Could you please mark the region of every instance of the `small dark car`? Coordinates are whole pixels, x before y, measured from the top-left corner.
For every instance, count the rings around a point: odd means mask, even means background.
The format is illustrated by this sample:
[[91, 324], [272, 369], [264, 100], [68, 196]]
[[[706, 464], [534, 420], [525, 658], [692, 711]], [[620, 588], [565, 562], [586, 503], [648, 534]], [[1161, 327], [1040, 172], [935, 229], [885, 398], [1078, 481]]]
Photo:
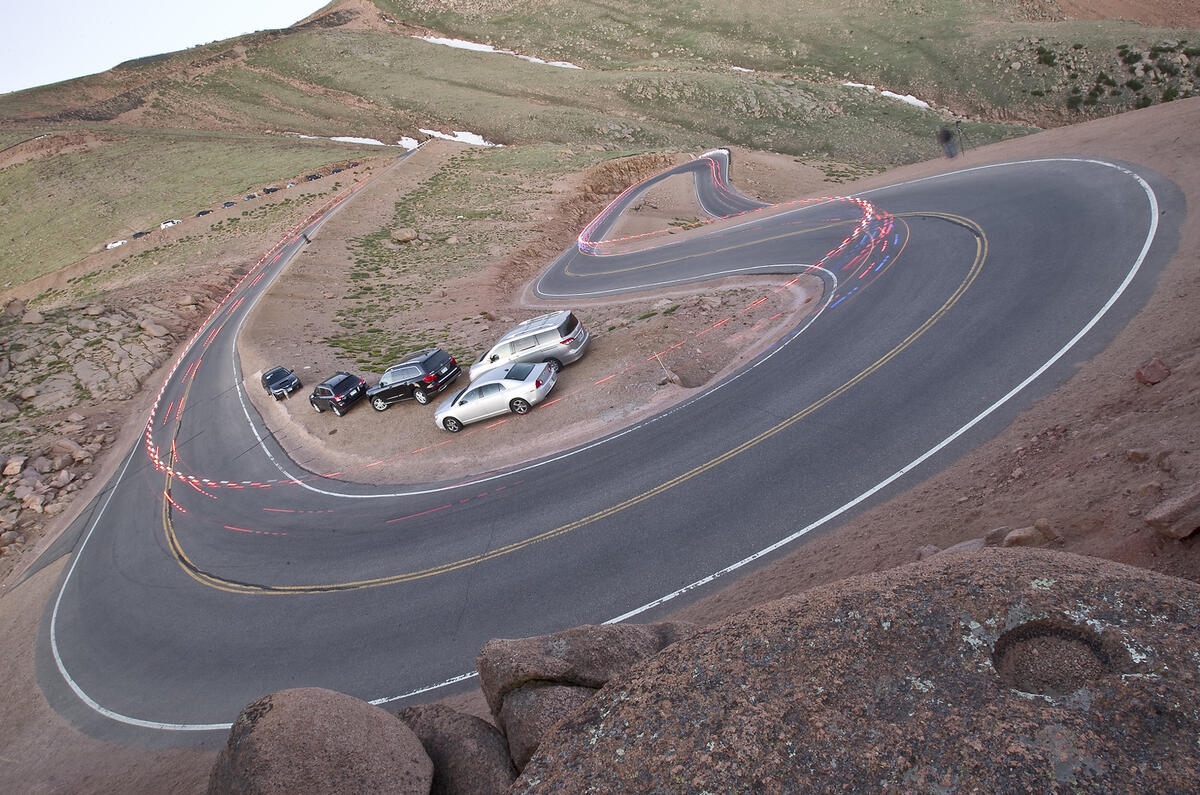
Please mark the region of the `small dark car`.
[[420, 404], [427, 404], [432, 396], [442, 391], [459, 378], [461, 370], [454, 358], [438, 347], [414, 355], [402, 362], [391, 367], [385, 372], [376, 386], [370, 388], [367, 393], [373, 408], [380, 412], [386, 410], [391, 404], [413, 398]]
[[140, 231], [134, 233], [131, 237], [131, 239], [139, 239], [146, 236], [151, 233], [147, 231]]
[[301, 386], [299, 378], [289, 369], [283, 366], [276, 366], [263, 373], [261, 380], [262, 387], [277, 400], [287, 396]]
[[236, 202], [232, 201], [227, 201], [222, 203], [222, 207], [225, 208], [236, 206]]
[[318, 413], [331, 408], [336, 415], [341, 416], [355, 403], [366, 396], [367, 389], [365, 381], [360, 377], [339, 370], [335, 375], [320, 383], [309, 396], [310, 404]]
[[202, 217], [212, 213], [212, 210], [205, 209], [200, 211], [196, 213], [195, 217]]
[[313, 173], [315, 174], [310, 174], [305, 177], [306, 181], [312, 181], [320, 179], [322, 175]]
[[278, 191], [280, 189], [276, 187], [265, 187], [262, 191], [263, 194], [271, 194]]

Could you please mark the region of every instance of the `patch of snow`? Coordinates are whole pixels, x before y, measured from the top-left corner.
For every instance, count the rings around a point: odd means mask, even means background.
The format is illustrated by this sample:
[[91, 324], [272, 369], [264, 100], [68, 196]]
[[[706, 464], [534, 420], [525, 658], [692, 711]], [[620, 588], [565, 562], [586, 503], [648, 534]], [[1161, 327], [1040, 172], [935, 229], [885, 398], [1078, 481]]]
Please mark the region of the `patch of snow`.
[[903, 102], [918, 107], [927, 109], [931, 108], [930, 104], [911, 95], [903, 95], [887, 90], [879, 90], [873, 85], [848, 81], [841, 84], [846, 87], [851, 87], [860, 88], [878, 93], [883, 96]]
[[755, 70], [747, 68], [735, 66], [730, 66], [729, 69], [733, 71], [741, 72], [746, 73], [753, 73]]
[[419, 129], [420, 132], [429, 136], [462, 143], [483, 146], [502, 146], [502, 145], [489, 142], [477, 134], [466, 131], [454, 131], [451, 135], [428, 129]]
[[548, 61], [531, 56], [522, 55], [510, 50], [498, 49], [490, 45], [465, 40], [430, 36], [415, 36], [413, 37], [431, 43], [479, 52], [510, 55], [534, 63], [569, 69], [581, 69], [582, 67], [563, 61]]
[[347, 136], [339, 136], [335, 137], [331, 137], [330, 140], [338, 142], [356, 143], [360, 144], [384, 146], [390, 146], [378, 140], [371, 138], [366, 138]]
[[419, 146], [419, 142], [411, 137], [403, 136], [395, 143], [399, 146], [411, 151]]

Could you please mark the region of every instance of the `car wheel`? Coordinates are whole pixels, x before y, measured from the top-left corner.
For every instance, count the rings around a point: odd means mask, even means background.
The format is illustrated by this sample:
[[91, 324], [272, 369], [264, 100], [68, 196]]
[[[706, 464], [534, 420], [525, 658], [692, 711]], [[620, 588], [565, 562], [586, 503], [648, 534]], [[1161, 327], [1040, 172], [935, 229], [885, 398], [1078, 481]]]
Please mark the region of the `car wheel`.
[[443, 427], [447, 430], [453, 433], [459, 432], [463, 427], [462, 423], [454, 417], [448, 417], [443, 420]]
[[310, 403], [315, 411], [320, 414], [323, 410], [316, 402], [310, 401]]
[[346, 413], [346, 409], [341, 407], [334, 403], [332, 407], [336, 416], [341, 417]]
[[373, 398], [371, 404], [374, 409], [378, 411], [383, 411], [387, 409], [390, 405], [381, 397]]
[[521, 398], [517, 398], [510, 401], [510, 409], [514, 414], [523, 415], [527, 413], [531, 410], [531, 404], [527, 401]]
[[417, 403], [424, 405], [429, 402], [429, 397], [428, 393], [421, 389], [414, 389], [413, 396]]
[[550, 368], [551, 373], [556, 374], [560, 371], [562, 367], [562, 363], [558, 360], [553, 358], [546, 361]]

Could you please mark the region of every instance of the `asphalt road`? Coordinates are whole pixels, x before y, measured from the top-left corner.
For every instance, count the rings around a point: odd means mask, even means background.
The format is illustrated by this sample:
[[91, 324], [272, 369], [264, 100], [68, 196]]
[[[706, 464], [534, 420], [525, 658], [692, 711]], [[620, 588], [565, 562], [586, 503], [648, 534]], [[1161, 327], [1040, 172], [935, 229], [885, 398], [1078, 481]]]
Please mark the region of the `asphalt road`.
[[[73, 552], [59, 591], [46, 607], [38, 650], [38, 682], [52, 705], [86, 731], [108, 739], [150, 743], [217, 743], [242, 706], [267, 692], [295, 686], [323, 686], [382, 703], [395, 702], [472, 672], [476, 653], [488, 638], [526, 636], [621, 618], [648, 622], [719, 575], [786, 547], [914, 484], [995, 433], [1107, 343], [1144, 302], [1176, 244], [1183, 197], [1167, 179], [1126, 165], [1067, 158], [980, 166], [870, 192], [856, 201], [810, 203], [768, 216], [727, 187], [727, 164], [718, 156], [696, 163], [701, 202], [746, 220], [716, 233], [619, 255], [591, 255], [635, 192], [623, 196], [537, 281], [537, 291], [557, 301], [753, 270], [819, 273], [827, 289], [819, 311], [737, 375], [632, 430], [551, 459], [467, 482], [371, 487], [350, 482], [351, 473], [308, 473], [287, 459], [243, 393], [235, 340], [245, 316], [304, 240], [298, 233], [264, 258], [196, 336], [163, 389], [142, 443], [52, 556]], [[489, 451], [479, 466], [492, 471], [504, 451]], [[322, 218], [302, 230], [315, 235]]]

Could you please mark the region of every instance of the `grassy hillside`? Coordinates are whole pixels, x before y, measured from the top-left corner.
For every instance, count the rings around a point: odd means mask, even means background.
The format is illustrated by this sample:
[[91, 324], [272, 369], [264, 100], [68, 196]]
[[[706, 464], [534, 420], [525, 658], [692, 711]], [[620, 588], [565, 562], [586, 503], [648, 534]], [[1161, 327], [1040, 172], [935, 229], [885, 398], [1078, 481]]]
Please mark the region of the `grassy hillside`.
[[[41, 133], [83, 129], [104, 135], [103, 145], [0, 168], [0, 283], [19, 282], [77, 260], [105, 242], [323, 164], [376, 151], [286, 137], [282, 133], [378, 138], [424, 137], [419, 129], [466, 130], [510, 146], [550, 144], [625, 152], [698, 149], [725, 144], [786, 153], [836, 171], [846, 166], [877, 168], [938, 156], [934, 132], [951, 118], [961, 118], [969, 141], [978, 145], [1029, 132], [1032, 127], [1081, 119], [1196, 93], [1200, 78], [1200, 48], [1187, 43], [1188, 31], [1151, 30], [1129, 23], [1071, 23], [1029, 19], [1018, 0], [927, 0], [909, 5], [883, 0], [715, 3], [708, 0], [644, 0], [632, 6], [597, 2], [505, 0], [338, 1], [303, 24], [122, 64], [104, 74], [0, 96], [0, 149]], [[478, 41], [585, 68], [566, 69], [425, 42], [413, 35], [428, 32]], [[933, 103], [928, 110], [844, 83], [868, 83]]]
[[21, 282], [64, 267], [111, 240], [126, 239], [139, 230], [156, 230], [163, 219], [191, 217], [198, 211], [261, 189], [264, 184], [300, 175], [325, 163], [380, 154], [379, 147], [345, 145], [326, 141], [220, 133], [127, 129], [100, 130], [99, 142], [85, 150], [41, 157], [0, 169], [0, 284]]

